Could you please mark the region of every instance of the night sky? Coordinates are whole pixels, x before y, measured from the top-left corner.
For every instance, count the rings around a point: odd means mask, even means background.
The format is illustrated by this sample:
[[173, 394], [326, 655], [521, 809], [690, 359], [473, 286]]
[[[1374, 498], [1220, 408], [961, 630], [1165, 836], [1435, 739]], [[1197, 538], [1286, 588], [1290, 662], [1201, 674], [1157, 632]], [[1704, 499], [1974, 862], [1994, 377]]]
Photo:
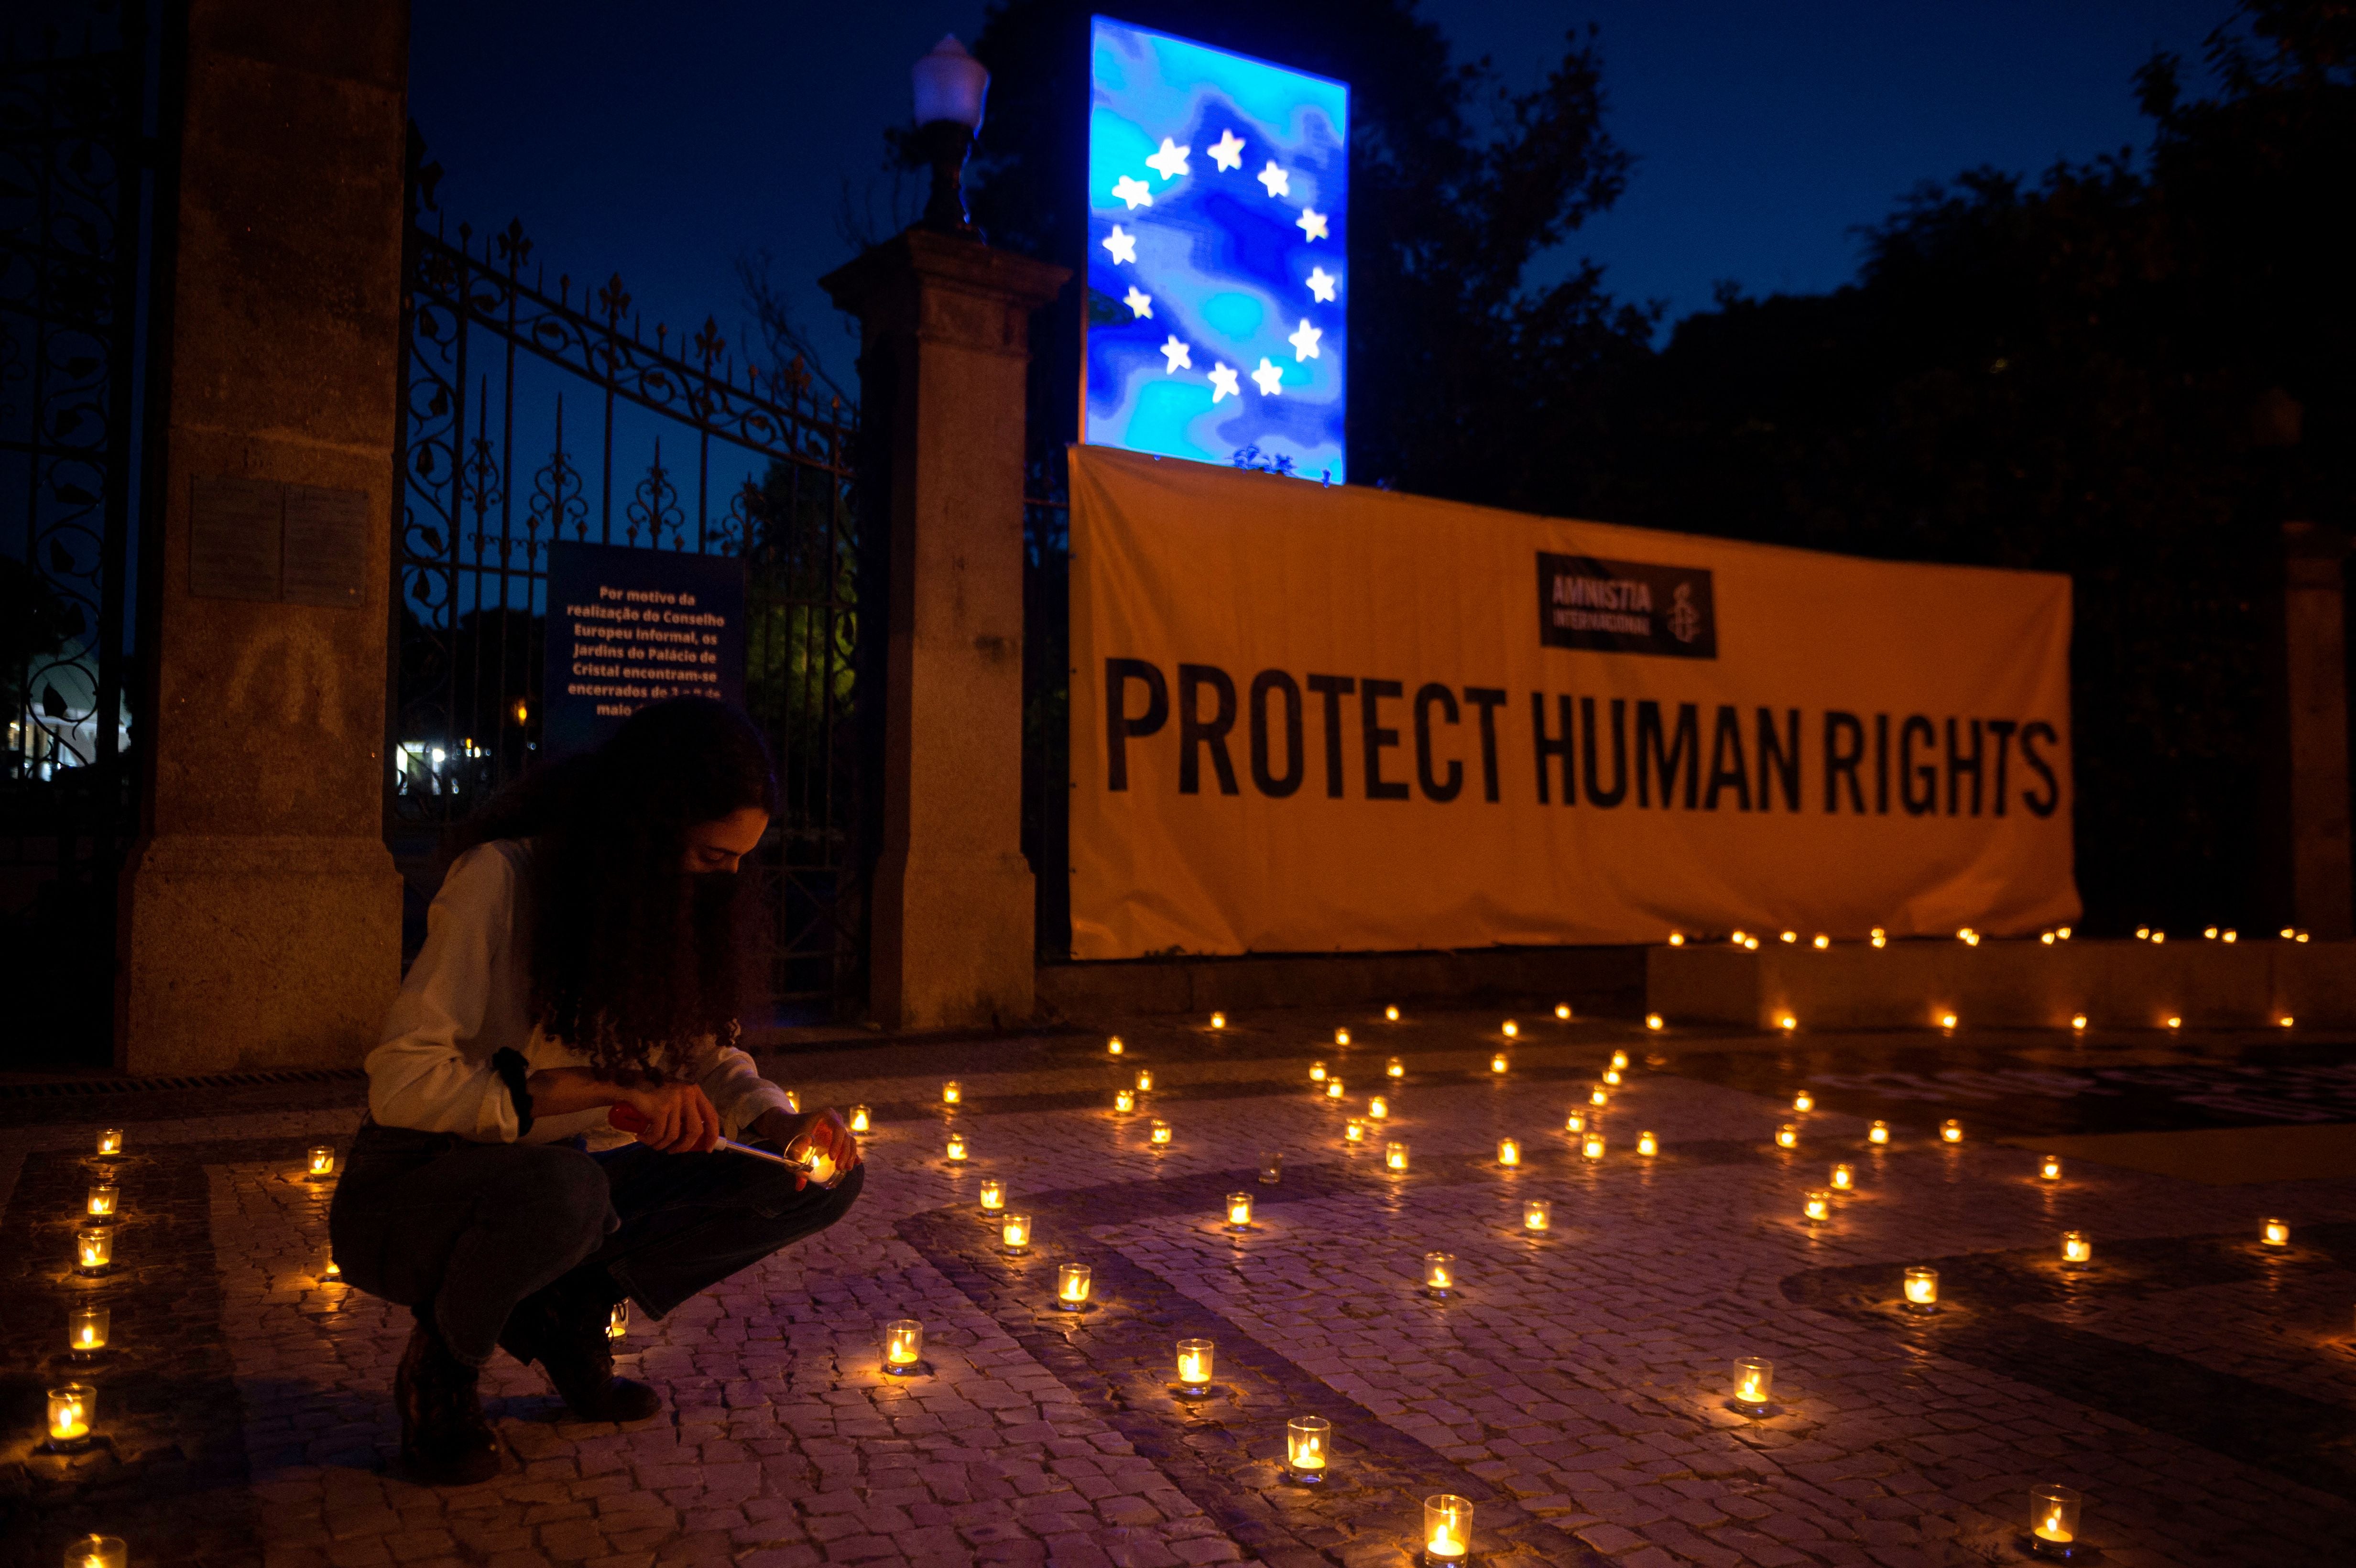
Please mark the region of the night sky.
[[[1514, 87], [1534, 84], [1572, 26], [1598, 24], [1612, 133], [1638, 159], [1626, 196], [1568, 247], [1603, 263], [1613, 293], [1666, 304], [1670, 318], [1708, 306], [1713, 283], [1730, 279], [1751, 293], [1825, 291], [1853, 275], [1856, 226], [1879, 219], [1912, 185], [1983, 164], [2022, 172], [2145, 144], [2130, 74], [2157, 48], [2198, 59], [2201, 39], [2230, 13], [2229, 0], [1986, 0], [1891, 5], [1873, 0], [1768, 7], [1745, 4], [1425, 0], [1462, 58], [1490, 54]], [[837, 228], [845, 193], [884, 212], [891, 179], [881, 172], [881, 128], [908, 115], [908, 64], [948, 30], [971, 40], [982, 19], [980, 0], [893, 0], [860, 5], [707, 0], [668, 5], [583, 0], [561, 8], [501, 0], [415, 0], [411, 107], [445, 173], [443, 209], [483, 231], [519, 216], [549, 270], [600, 279], [618, 269], [649, 322], [744, 324], [735, 258], [766, 247], [821, 343], [841, 345], [832, 369], [847, 379], [853, 347], [811, 281], [851, 253]]]

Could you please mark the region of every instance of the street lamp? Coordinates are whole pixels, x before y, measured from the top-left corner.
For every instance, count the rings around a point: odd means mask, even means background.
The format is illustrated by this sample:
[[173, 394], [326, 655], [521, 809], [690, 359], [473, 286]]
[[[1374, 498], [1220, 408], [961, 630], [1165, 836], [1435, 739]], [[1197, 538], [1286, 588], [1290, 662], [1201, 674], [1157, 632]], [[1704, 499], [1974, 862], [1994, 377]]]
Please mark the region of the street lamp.
[[926, 229], [979, 240], [981, 236], [970, 220], [961, 189], [962, 170], [983, 117], [990, 72], [969, 54], [954, 35], [948, 35], [912, 68], [916, 149], [932, 164], [932, 185], [921, 225]]

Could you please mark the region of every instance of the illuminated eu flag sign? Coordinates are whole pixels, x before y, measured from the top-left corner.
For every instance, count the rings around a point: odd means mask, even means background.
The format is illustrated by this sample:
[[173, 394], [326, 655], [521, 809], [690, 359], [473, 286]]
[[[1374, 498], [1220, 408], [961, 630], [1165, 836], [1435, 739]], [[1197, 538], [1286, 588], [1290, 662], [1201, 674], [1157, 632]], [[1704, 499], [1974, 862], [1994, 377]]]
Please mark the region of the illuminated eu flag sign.
[[1348, 87], [1344, 84], [1098, 16], [1093, 19], [1088, 180], [1089, 255], [1082, 440], [1096, 444], [1344, 482]]

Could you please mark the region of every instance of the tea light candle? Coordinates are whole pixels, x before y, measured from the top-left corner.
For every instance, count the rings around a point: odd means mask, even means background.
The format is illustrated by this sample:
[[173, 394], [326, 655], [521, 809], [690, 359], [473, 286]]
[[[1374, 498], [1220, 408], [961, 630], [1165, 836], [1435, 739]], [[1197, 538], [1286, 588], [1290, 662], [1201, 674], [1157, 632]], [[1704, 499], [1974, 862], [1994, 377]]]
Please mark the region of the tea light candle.
[[1250, 1229], [1252, 1198], [1247, 1191], [1227, 1194], [1226, 1204], [1226, 1228], [1232, 1232], [1241, 1232]]
[[1400, 1010], [1395, 1004], [1386, 1007], [1385, 1013], [1387, 1020], [1394, 1022], [1398, 1021], [1400, 1015]]
[[1569, 1021], [1572, 1016], [1572, 1008], [1567, 1004], [1558, 1004], [1555, 1008], [1555, 1017], [1560, 1021]]
[[1508, 1039], [1516, 1038], [1518, 1033], [1518, 1025], [1514, 1019], [1505, 1019], [1501, 1026], [1501, 1033]]
[[1886, 1145], [1890, 1142], [1890, 1135], [1888, 1124], [1881, 1120], [1876, 1120], [1871, 1123], [1868, 1135], [1869, 1142], [1875, 1145]]
[[1331, 1431], [1331, 1422], [1318, 1416], [1303, 1416], [1290, 1419], [1287, 1431], [1287, 1459], [1290, 1477], [1297, 1484], [1314, 1485], [1323, 1483], [1327, 1467]]
[[1812, 1093], [1804, 1089], [1795, 1093], [1793, 1107], [1795, 1112], [1802, 1113], [1813, 1112], [1814, 1102]]
[[1601, 1074], [1601, 1082], [1609, 1086], [1617, 1087], [1623, 1082], [1623, 1074], [1617, 1067], [1607, 1067]]
[[848, 1124], [850, 1131], [855, 1134], [865, 1134], [871, 1130], [872, 1121], [870, 1107], [864, 1104], [855, 1104], [850, 1108]]
[[88, 1274], [101, 1273], [111, 1267], [113, 1233], [111, 1229], [88, 1225], [76, 1232], [76, 1259], [79, 1271]]
[[106, 1128], [97, 1135], [95, 1153], [99, 1156], [111, 1157], [120, 1156], [123, 1146], [123, 1132], [118, 1128]]
[[1151, 1092], [1153, 1087], [1153, 1074], [1150, 1069], [1141, 1069], [1136, 1073], [1135, 1087], [1137, 1092], [1141, 1093]]
[[948, 1162], [958, 1165], [965, 1162], [968, 1157], [968, 1140], [962, 1132], [951, 1132], [948, 1136], [946, 1146], [946, 1157]]
[[1601, 1129], [1591, 1129], [1584, 1135], [1581, 1146], [1581, 1154], [1584, 1158], [1590, 1161], [1599, 1160], [1604, 1156], [1606, 1145], [1604, 1136]]
[[103, 1307], [85, 1307], [73, 1309], [69, 1316], [69, 1349], [78, 1356], [89, 1356], [107, 1347], [111, 1328], [111, 1310]]
[[1058, 1267], [1057, 1305], [1061, 1310], [1078, 1311], [1088, 1306], [1092, 1286], [1092, 1272], [1089, 1265], [1069, 1262]]
[[1732, 1363], [1733, 1403], [1755, 1413], [1763, 1410], [1772, 1395], [1773, 1368], [1772, 1360], [1754, 1358], [1742, 1358]]
[[1368, 1104], [1368, 1115], [1371, 1119], [1380, 1121], [1387, 1118], [1388, 1113], [1387, 1097], [1381, 1095], [1370, 1096]]
[[1209, 1027], [1213, 1029], [1224, 1029], [1226, 1026], [1226, 1020], [1224, 1013], [1215, 1011], [1210, 1015]]
[[1825, 950], [1829, 948], [1829, 934], [1820, 933], [1814, 936], [1812, 945], [1818, 950]]
[[1526, 1201], [1523, 1207], [1523, 1222], [1526, 1232], [1541, 1233], [1547, 1232], [1550, 1227], [1550, 1201], [1544, 1200], [1533, 1199]]
[[920, 1371], [924, 1331], [922, 1323], [912, 1318], [888, 1322], [884, 1329], [883, 1350], [883, 1371], [891, 1375], [908, 1375]]
[[1658, 1141], [1655, 1133], [1648, 1130], [1640, 1132], [1637, 1143], [1637, 1151], [1640, 1156], [1650, 1157], [1656, 1155], [1658, 1151]]
[[1870, 945], [1877, 949], [1886, 947], [1887, 936], [1884, 928], [1871, 928], [1869, 934]]
[[1493, 1054], [1490, 1069], [1493, 1074], [1502, 1074], [1507, 1072], [1509, 1067], [1509, 1060], [1503, 1052]]
[[1938, 1296], [1938, 1275], [1936, 1270], [1922, 1266], [1908, 1267], [1903, 1273], [1903, 1292], [1906, 1307], [1916, 1312], [1928, 1312], [1935, 1309]]
[[340, 1284], [342, 1280], [340, 1266], [331, 1254], [327, 1261], [320, 1277], [325, 1283]]
[[2262, 1240], [2264, 1244], [2277, 1247], [2286, 1245], [2290, 1232], [2286, 1222], [2279, 1219], [2269, 1218], [2263, 1222]]
[[2030, 1520], [2031, 1546], [2041, 1555], [2067, 1555], [2078, 1537], [2083, 1495], [2070, 1488], [2055, 1485], [2042, 1485], [2030, 1488]]
[[799, 1115], [801, 1110], [797, 1091], [789, 1089], [785, 1091], [786, 1108], [791, 1114]]
[[1780, 1148], [1790, 1149], [1795, 1148], [1798, 1141], [1798, 1130], [1794, 1124], [1783, 1124], [1779, 1125], [1773, 1140]]
[[1625, 1071], [1630, 1065], [1630, 1060], [1625, 1050], [1617, 1050], [1612, 1054], [1609, 1065], [1615, 1070]]
[[1386, 1070], [1387, 1075], [1393, 1080], [1403, 1079], [1405, 1068], [1402, 1060], [1397, 1057], [1393, 1057], [1388, 1060]]
[[1312, 1062], [1309, 1073], [1312, 1083], [1323, 1083], [1328, 1078], [1327, 1063], [1320, 1060]]
[[92, 1534], [80, 1537], [69, 1542], [64, 1551], [63, 1568], [127, 1568], [128, 1557], [127, 1545], [122, 1538]]
[[961, 1083], [954, 1079], [943, 1083], [941, 1093], [943, 1103], [948, 1105], [956, 1105], [961, 1104], [962, 1091]]
[[1520, 1147], [1516, 1139], [1506, 1137], [1500, 1140], [1498, 1147], [1497, 1162], [1501, 1167], [1512, 1168], [1519, 1166], [1521, 1156]]
[[1114, 1035], [1108, 1039], [1107, 1049], [1108, 1055], [1119, 1057], [1124, 1053], [1125, 1048], [1121, 1036]]
[[1176, 1342], [1177, 1381], [1183, 1392], [1197, 1395], [1206, 1392], [1214, 1371], [1215, 1351], [1214, 1342], [1206, 1339], [1182, 1339]]
[[1795, 1014], [1787, 1012], [1779, 1015], [1776, 1021], [1778, 1028], [1786, 1032], [1796, 1030], [1797, 1021]]
[[1832, 1168], [1830, 1174], [1830, 1184], [1833, 1190], [1843, 1192], [1851, 1191], [1854, 1187], [1854, 1168], [1847, 1163], [1837, 1163]]
[[1686, 940], [1683, 933], [1672, 932], [1667, 938], [1668, 944], [1672, 946], [1682, 946]]
[[1001, 1223], [1001, 1240], [1006, 1252], [1019, 1253], [1028, 1249], [1032, 1236], [1032, 1219], [1027, 1214], [1009, 1212], [1003, 1216]]
[[2077, 1014], [2071, 1019], [2071, 1026], [2073, 1031], [2082, 1032], [2087, 1028], [2088, 1020], [2086, 1015]]
[[609, 1342], [621, 1339], [626, 1333], [629, 1321], [629, 1304], [626, 1299], [614, 1305], [610, 1311], [606, 1330], [606, 1337]]
[[50, 1448], [57, 1449], [83, 1446], [90, 1439], [94, 1421], [95, 1388], [76, 1382], [48, 1390], [47, 1403], [47, 1426]]
[[2295, 1019], [2289, 1015], [2284, 1015], [2276, 1019], [2277, 1026], [2286, 1029], [2291, 1029], [2295, 1026]]
[[1829, 1219], [1831, 1204], [1831, 1195], [1827, 1189], [1808, 1189], [1804, 1198], [1804, 1215], [1809, 1222], [1821, 1222]]
[[1645, 1026], [1650, 1030], [1657, 1031], [1665, 1029], [1665, 1019], [1662, 1014], [1656, 1013], [1648, 1013], [1645, 1019]]
[[1365, 1139], [1367, 1123], [1365, 1118], [1352, 1117], [1346, 1120], [1344, 1133], [1345, 1142], [1353, 1145], [1361, 1143]]
[[1574, 1109], [1566, 1118], [1566, 1132], [1575, 1135], [1584, 1132], [1587, 1120], [1585, 1113]]
[[1114, 1108], [1117, 1113], [1132, 1113], [1136, 1105], [1136, 1092], [1132, 1089], [1125, 1086], [1116, 1090], [1114, 1104]]
[[1258, 1180], [1263, 1184], [1276, 1184], [1281, 1180], [1282, 1156], [1280, 1151], [1264, 1151], [1260, 1157], [1258, 1174]]
[[1340, 1101], [1345, 1094], [1345, 1086], [1344, 1081], [1338, 1078], [1329, 1078], [1326, 1082], [1325, 1095], [1331, 1101]]
[[2165, 1019], [2165, 1027], [2171, 1030], [2176, 1030], [2180, 1029], [2182, 1021], [2180, 1016], [2171, 1015]]
[[1964, 1130], [1961, 1123], [1957, 1120], [1950, 1118], [1941, 1124], [1940, 1135], [1943, 1141], [1949, 1144], [1959, 1144], [1964, 1139]]
[[90, 1217], [102, 1219], [112, 1218], [116, 1214], [119, 1196], [118, 1189], [111, 1185], [98, 1185], [89, 1188], [86, 1201], [86, 1211]]
[[1463, 1564], [1469, 1557], [1470, 1530], [1474, 1506], [1467, 1499], [1449, 1493], [1428, 1496], [1424, 1502], [1424, 1557], [1427, 1564], [1450, 1565]]
[[1001, 1179], [984, 1179], [980, 1185], [979, 1200], [980, 1209], [986, 1212], [995, 1212], [1002, 1211], [1004, 1204], [1004, 1184]]
[[2084, 1232], [2068, 1231], [2062, 1234], [2062, 1260], [2065, 1264], [2083, 1264], [2091, 1261], [2091, 1239]]
[[1172, 1128], [1166, 1121], [1156, 1119], [1151, 1122], [1150, 1131], [1150, 1143], [1156, 1147], [1168, 1147], [1172, 1142]]
[[2048, 1181], [2054, 1181], [2060, 1179], [2062, 1173], [2062, 1163], [2058, 1156], [2049, 1154], [2041, 1157], [2039, 1174], [2041, 1179]]
[[1351, 1042], [1350, 1033], [1347, 1029], [1337, 1029], [1334, 1032], [1334, 1042], [1337, 1046], [1347, 1047]]
[[1392, 1141], [1386, 1145], [1386, 1168], [1393, 1172], [1405, 1172], [1408, 1168], [1408, 1147], [1405, 1142]]
[[1445, 1299], [1454, 1288], [1453, 1268], [1455, 1261], [1453, 1255], [1443, 1252], [1433, 1252], [1424, 1254], [1424, 1286], [1427, 1294], [1435, 1298]]
[[1605, 1086], [1599, 1084], [1591, 1089], [1589, 1097], [1590, 1105], [1600, 1108], [1607, 1105], [1609, 1101], [1609, 1091]]
[[312, 1178], [319, 1178], [330, 1175], [334, 1172], [336, 1162], [336, 1150], [331, 1145], [312, 1146], [306, 1152], [306, 1175]]
[[1958, 1016], [1953, 1012], [1944, 1012], [1938, 1016], [1941, 1028], [1951, 1030], [1957, 1027]]

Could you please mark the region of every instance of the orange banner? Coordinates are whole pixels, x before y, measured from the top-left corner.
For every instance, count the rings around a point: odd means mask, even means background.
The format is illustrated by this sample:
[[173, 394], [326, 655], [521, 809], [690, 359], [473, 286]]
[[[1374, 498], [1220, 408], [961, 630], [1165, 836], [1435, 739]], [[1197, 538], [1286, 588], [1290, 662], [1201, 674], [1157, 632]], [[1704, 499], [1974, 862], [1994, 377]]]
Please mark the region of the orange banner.
[[2013, 933], [2074, 920], [2068, 681], [2072, 587], [2065, 576], [1896, 563], [1508, 512], [1091, 448], [1072, 450], [1071, 917], [1076, 956], [1426, 949], [1501, 944], [1659, 942], [1676, 933]]

